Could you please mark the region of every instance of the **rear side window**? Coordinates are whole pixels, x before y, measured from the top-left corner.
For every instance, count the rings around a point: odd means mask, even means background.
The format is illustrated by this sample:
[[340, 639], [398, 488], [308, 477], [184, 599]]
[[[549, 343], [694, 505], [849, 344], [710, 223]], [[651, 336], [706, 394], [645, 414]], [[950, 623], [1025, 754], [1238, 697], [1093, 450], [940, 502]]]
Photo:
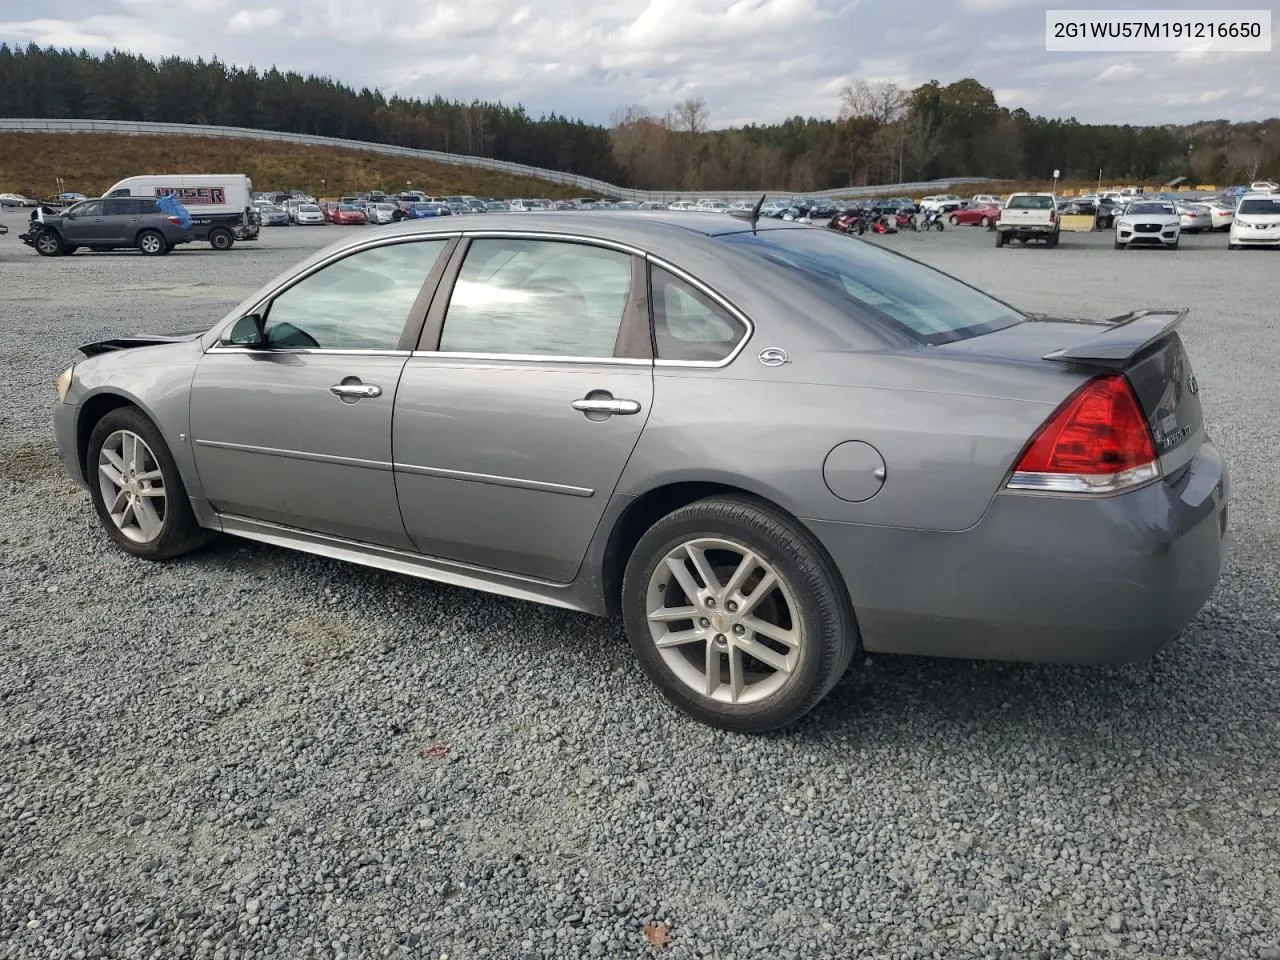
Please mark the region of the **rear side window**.
[[112, 198], [103, 201], [105, 215], [115, 216], [126, 215], [132, 215], [136, 213], [137, 209], [136, 201], [129, 199], [120, 199]]
[[1025, 196], [1015, 196], [1011, 198], [1008, 204], [1008, 209], [1054, 209], [1054, 201], [1052, 197], [1044, 196]]
[[605, 358], [613, 356], [630, 290], [631, 259], [629, 254], [582, 244], [514, 239], [473, 239], [451, 295], [439, 346], [441, 352]]
[[738, 319], [690, 285], [662, 268], [654, 266], [651, 271], [653, 325], [657, 359], [663, 360], [717, 362], [728, 357], [746, 333], [746, 328]]
[[722, 236], [718, 240], [759, 259], [781, 274], [799, 282], [843, 313], [869, 316], [929, 344], [941, 344], [992, 332], [1018, 323], [1024, 318], [1016, 310], [972, 287], [909, 258], [824, 230], [802, 228], [763, 230], [756, 234], [746, 232]]

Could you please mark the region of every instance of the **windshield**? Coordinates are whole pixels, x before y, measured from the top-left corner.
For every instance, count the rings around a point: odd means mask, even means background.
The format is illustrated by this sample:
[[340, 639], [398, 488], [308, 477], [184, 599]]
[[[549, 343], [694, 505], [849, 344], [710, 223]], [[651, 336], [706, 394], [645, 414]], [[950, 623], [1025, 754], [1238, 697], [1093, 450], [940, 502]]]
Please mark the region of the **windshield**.
[[804, 283], [843, 313], [852, 308], [867, 312], [927, 344], [941, 344], [988, 333], [1020, 322], [1023, 318], [1016, 310], [953, 278], [909, 258], [821, 230], [794, 230], [730, 234], [717, 239], [778, 267]]
[[1170, 205], [1157, 203], [1135, 203], [1130, 205], [1126, 212], [1129, 215], [1172, 215], [1175, 211]]
[[1046, 196], [1022, 195], [1012, 197], [1008, 204], [1008, 209], [1054, 209], [1054, 197]]
[[1280, 198], [1274, 199], [1248, 199], [1241, 201], [1238, 212], [1242, 214], [1260, 214], [1265, 215], [1280, 214]]
[[343, 203], [345, 204], [340, 204], [339, 209], [343, 211], [358, 212], [358, 208], [352, 204]]
[[299, 205], [299, 211], [311, 213], [317, 212], [321, 212], [318, 206], [309, 204]]

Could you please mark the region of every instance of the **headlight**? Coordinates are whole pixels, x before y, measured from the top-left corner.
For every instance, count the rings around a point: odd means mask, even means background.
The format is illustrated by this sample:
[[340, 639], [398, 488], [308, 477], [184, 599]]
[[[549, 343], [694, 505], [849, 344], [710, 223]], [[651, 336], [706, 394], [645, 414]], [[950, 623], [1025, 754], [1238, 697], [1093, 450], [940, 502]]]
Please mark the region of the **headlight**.
[[74, 365], [61, 372], [57, 379], [56, 384], [57, 390], [60, 402], [64, 402], [71, 386], [73, 377]]

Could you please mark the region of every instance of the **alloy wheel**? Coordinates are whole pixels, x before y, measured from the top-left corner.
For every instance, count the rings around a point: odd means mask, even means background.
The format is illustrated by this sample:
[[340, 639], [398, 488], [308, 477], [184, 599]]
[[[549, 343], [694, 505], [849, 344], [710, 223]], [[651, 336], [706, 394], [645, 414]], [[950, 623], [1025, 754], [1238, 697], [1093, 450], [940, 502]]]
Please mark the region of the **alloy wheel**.
[[166, 494], [162, 472], [154, 453], [140, 435], [128, 430], [119, 430], [110, 434], [102, 445], [98, 459], [99, 491], [111, 521], [124, 536], [137, 543], [144, 544], [155, 540], [162, 533], [166, 512]]
[[36, 247], [39, 252], [46, 255], [53, 255], [60, 251], [61, 245], [58, 237], [49, 231], [45, 231], [38, 236], [36, 240]]
[[646, 608], [651, 638], [669, 669], [682, 683], [703, 697], [730, 704], [747, 704], [772, 696], [786, 684], [799, 663], [805, 638], [793, 592], [775, 567], [748, 547], [723, 538], [701, 538], [683, 542], [667, 553], [651, 575], [647, 589]]
[[152, 233], [148, 233], [143, 235], [139, 243], [142, 252], [151, 255], [157, 254], [163, 249], [164, 243], [163, 239], [159, 235]]

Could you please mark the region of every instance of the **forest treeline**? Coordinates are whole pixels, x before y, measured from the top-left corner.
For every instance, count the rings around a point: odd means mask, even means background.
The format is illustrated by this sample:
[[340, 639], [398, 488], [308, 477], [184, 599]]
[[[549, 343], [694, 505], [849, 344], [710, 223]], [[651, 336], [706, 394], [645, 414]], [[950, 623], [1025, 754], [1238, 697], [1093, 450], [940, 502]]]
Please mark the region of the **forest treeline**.
[[1055, 168], [1071, 179], [1166, 180], [1182, 175], [1201, 182], [1245, 181], [1280, 172], [1280, 123], [1211, 121], [1183, 126], [1094, 125], [1036, 116], [998, 104], [992, 91], [972, 78], [903, 90], [889, 83], [856, 82], [844, 90], [837, 104], [810, 104], [816, 111], [839, 111], [834, 119], [797, 115], [781, 123], [711, 130], [709, 105], [701, 98], [688, 99], [659, 114], [637, 105], [620, 106], [607, 127], [554, 113], [534, 118], [519, 104], [410, 99], [365, 88], [357, 90], [329, 78], [230, 65], [217, 59], [147, 58], [118, 50], [99, 57], [84, 51], [0, 44], [0, 116], [131, 120], [226, 125], [338, 137], [482, 156], [571, 172], [640, 188], [805, 190], [962, 176], [1047, 180]]

